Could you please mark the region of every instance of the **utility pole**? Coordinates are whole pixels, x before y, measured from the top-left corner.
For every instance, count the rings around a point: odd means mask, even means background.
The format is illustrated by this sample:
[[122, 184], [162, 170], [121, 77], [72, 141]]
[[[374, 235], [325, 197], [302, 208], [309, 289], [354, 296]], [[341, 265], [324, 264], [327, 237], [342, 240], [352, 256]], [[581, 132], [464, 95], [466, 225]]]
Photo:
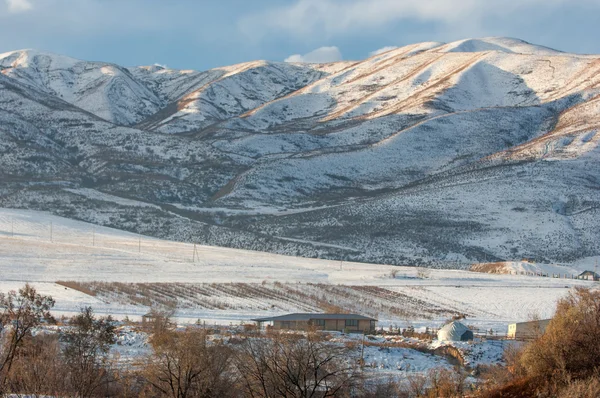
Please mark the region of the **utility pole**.
[[195, 264], [195, 260], [197, 256], [198, 260], [200, 260], [198, 251], [197, 250], [197, 245], [198, 244], [194, 243], [193, 252], [193, 261]]
[[15, 217], [11, 216], [11, 237], [14, 238], [14, 218]]
[[93, 227], [92, 235], [93, 239], [93, 246], [95, 246], [95, 227]]
[[138, 253], [141, 253], [141, 236], [137, 237], [139, 238], [138, 243]]
[[363, 336], [361, 350], [361, 358], [360, 362], [361, 368], [364, 367], [364, 348], [365, 338], [365, 334], [363, 331]]
[[340, 260], [340, 270], [343, 270], [343, 260]]
[[50, 221], [50, 239], [52, 243], [53, 241], [53, 228], [52, 221]]

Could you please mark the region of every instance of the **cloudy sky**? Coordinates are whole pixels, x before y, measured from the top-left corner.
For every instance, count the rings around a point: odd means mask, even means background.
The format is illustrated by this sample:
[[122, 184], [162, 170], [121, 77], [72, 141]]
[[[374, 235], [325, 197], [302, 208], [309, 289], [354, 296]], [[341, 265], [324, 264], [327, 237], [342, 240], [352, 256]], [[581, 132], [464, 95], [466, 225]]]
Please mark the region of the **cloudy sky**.
[[177, 68], [204, 69], [257, 59], [320, 62], [348, 59], [361, 59], [381, 49], [425, 41], [451, 41], [470, 37], [503, 36], [515, 37], [565, 51], [579, 53], [600, 53], [600, 0], [281, 0], [0, 0], [0, 52], [26, 48], [32, 48], [64, 54], [83, 59], [109, 61], [129, 66], [158, 63]]

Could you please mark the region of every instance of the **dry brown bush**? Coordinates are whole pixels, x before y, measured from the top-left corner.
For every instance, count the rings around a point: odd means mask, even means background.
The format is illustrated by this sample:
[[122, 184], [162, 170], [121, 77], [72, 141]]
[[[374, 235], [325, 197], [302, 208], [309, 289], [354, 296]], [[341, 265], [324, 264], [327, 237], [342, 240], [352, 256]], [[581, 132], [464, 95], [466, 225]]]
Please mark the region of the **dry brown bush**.
[[600, 397], [600, 379], [596, 376], [583, 380], [578, 380], [571, 382], [558, 393], [558, 398], [596, 398]]
[[20, 395], [25, 393], [31, 396], [58, 396], [62, 395], [67, 391], [64, 379], [65, 371], [64, 373], [63, 364], [60, 357], [61, 353], [57, 335], [39, 335], [39, 336], [27, 338], [22, 349], [16, 357], [10, 374], [6, 383], [8, 392], [14, 395]]
[[546, 388], [543, 382], [539, 380], [526, 377], [522, 377], [518, 378], [514, 378], [502, 385], [484, 389], [484, 390], [478, 392], [476, 396], [479, 398], [515, 398], [538, 397], [546, 397], [542, 393]]
[[[558, 302], [555, 316], [548, 325], [544, 333], [518, 351], [506, 352], [506, 373], [496, 369], [494, 373], [490, 373], [485, 390], [480, 393], [481, 397], [491, 398], [500, 397], [555, 396], [573, 397], [578, 396], [600, 396], [595, 394], [600, 372], [600, 298], [600, 291], [582, 288], [577, 288]], [[589, 385], [590, 391], [584, 388]]]
[[451, 370], [441, 368], [443, 369], [431, 369], [428, 373], [427, 379], [428, 383], [427, 393], [426, 397], [431, 398], [446, 398], [463, 397], [466, 389], [466, 373], [458, 368]]
[[528, 376], [551, 380], [556, 383], [565, 384], [572, 380], [586, 379], [595, 375], [600, 369], [600, 304], [600, 291], [593, 291], [588, 289], [578, 288], [566, 297], [558, 302], [555, 316], [550, 322], [544, 334], [523, 349], [520, 362]]

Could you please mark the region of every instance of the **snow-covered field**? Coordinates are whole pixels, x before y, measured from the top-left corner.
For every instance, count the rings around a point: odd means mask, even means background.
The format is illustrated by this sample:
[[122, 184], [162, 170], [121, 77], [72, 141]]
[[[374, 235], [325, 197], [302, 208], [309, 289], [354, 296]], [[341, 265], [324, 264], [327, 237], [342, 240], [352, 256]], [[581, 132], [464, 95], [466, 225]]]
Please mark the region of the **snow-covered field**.
[[[353, 294], [364, 291], [358, 299], [373, 299], [364, 303], [386, 303], [387, 307], [397, 299], [398, 306], [406, 305], [401, 298], [416, 299], [425, 309], [423, 319], [413, 315], [396, 316], [392, 310], [380, 314], [380, 325], [437, 327], [452, 313], [468, 313], [467, 323], [483, 330], [491, 328], [503, 333], [508, 323], [526, 320], [535, 314], [543, 318], [552, 316], [556, 300], [569, 292], [569, 288], [581, 285], [590, 286], [592, 282], [520, 275], [485, 274], [460, 270], [429, 270], [425, 272], [417, 268], [309, 259], [225, 248], [197, 246], [194, 256], [194, 245], [154, 239], [33, 211], [1, 209], [0, 214], [0, 290], [5, 291], [18, 288], [26, 282], [34, 284], [41, 292], [52, 295], [57, 301], [56, 310], [57, 314], [71, 314], [84, 305], [91, 305], [97, 312], [136, 319], [147, 311], [149, 307], [108, 295], [93, 296], [56, 284], [57, 281], [102, 282], [115, 282], [131, 284], [194, 284], [200, 286], [227, 284], [270, 287], [285, 290], [296, 285], [298, 290], [307, 291], [319, 289], [320, 284], [331, 285], [333, 290], [339, 285]], [[182, 323], [201, 319], [209, 323], [238, 324], [256, 316], [271, 315], [283, 312], [306, 311], [308, 307], [292, 302], [279, 305], [276, 298], [266, 299], [238, 296], [216, 288], [212, 301], [229, 303], [224, 308], [210, 308], [189, 304], [179, 309], [177, 316]], [[372, 289], [383, 289], [392, 298], [373, 297]]]

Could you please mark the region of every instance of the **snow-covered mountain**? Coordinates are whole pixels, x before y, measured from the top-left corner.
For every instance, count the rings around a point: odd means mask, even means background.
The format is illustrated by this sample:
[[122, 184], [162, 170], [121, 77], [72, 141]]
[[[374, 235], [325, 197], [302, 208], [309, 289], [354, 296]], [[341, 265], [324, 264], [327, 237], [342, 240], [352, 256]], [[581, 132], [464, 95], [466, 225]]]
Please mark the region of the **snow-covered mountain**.
[[485, 259], [517, 260], [523, 257], [565, 262], [598, 254], [600, 231], [600, 56], [568, 54], [510, 38], [483, 38], [447, 43], [420, 43], [395, 49], [361, 61], [326, 64], [297, 64], [257, 61], [205, 71], [175, 70], [157, 66], [127, 68], [103, 62], [88, 62], [32, 50], [0, 54], [0, 206], [31, 208], [156, 236], [291, 254], [392, 263], [462, 265]]
[[24, 50], [0, 54], [0, 69], [4, 75], [44, 92], [50, 94], [106, 120], [120, 125], [131, 125], [145, 117], [152, 115], [165, 106], [164, 102], [152, 91], [147, 88], [131, 75], [127, 69], [111, 63], [82, 61], [64, 56], [39, 52], [34, 50]]

